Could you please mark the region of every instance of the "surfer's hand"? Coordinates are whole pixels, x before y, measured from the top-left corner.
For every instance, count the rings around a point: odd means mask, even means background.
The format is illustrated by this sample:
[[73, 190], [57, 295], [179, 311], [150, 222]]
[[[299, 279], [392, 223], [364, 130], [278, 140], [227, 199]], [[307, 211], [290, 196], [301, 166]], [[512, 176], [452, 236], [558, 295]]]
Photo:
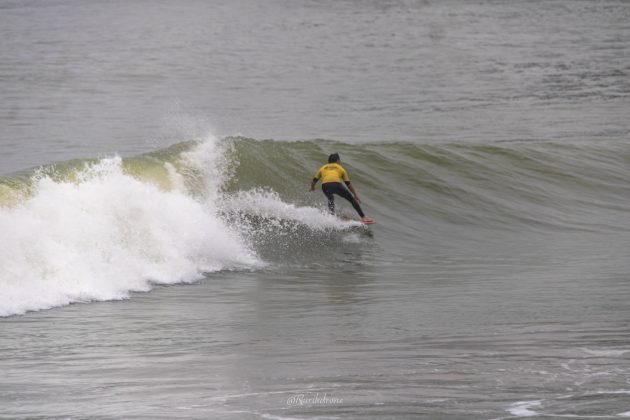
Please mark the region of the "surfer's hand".
[[354, 197], [356, 201], [360, 204], [362, 202], [359, 196], [357, 195], [354, 196]]

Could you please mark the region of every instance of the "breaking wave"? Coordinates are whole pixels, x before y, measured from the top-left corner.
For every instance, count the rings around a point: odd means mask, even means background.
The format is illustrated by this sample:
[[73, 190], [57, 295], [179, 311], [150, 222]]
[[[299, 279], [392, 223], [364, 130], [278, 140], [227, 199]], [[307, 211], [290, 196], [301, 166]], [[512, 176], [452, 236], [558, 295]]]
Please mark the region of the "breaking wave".
[[358, 145], [323, 140], [287, 142], [236, 137], [220, 139], [209, 137], [203, 140], [182, 142], [160, 151], [129, 158], [114, 157], [98, 160], [74, 160], [0, 177], [0, 315], [4, 316], [79, 302], [127, 298], [132, 291], [149, 291], [153, 285], [196, 281], [210, 273], [226, 270], [252, 270], [297, 255], [317, 253], [323, 244], [332, 249], [362, 240], [364, 231], [350, 207], [340, 203], [343, 220], [326, 213], [321, 195], [306, 192], [312, 174], [332, 151], [339, 152], [366, 204], [366, 212], [403, 237], [417, 237], [441, 226], [527, 231], [628, 231], [630, 186], [630, 152], [618, 143], [591, 145], [546, 143], [464, 144], [421, 145], [404, 143], [377, 143]]

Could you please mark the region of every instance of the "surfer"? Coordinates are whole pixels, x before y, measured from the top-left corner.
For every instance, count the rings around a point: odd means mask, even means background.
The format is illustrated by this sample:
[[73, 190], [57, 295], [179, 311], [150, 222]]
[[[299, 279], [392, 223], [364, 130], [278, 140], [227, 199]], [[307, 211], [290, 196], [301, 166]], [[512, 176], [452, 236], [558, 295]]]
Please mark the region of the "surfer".
[[[316, 183], [321, 179], [322, 181], [322, 190], [328, 200], [328, 206], [331, 214], [335, 214], [334, 194], [341, 196], [350, 202], [361, 218], [361, 221], [367, 225], [375, 222], [365, 215], [360, 206], [361, 201], [356, 191], [350, 182], [349, 176], [340, 163], [340, 157], [338, 153], [334, 153], [328, 156], [328, 163], [320, 168], [313, 178], [309, 190], [314, 191]], [[345, 183], [348, 189], [343, 186], [342, 181]]]

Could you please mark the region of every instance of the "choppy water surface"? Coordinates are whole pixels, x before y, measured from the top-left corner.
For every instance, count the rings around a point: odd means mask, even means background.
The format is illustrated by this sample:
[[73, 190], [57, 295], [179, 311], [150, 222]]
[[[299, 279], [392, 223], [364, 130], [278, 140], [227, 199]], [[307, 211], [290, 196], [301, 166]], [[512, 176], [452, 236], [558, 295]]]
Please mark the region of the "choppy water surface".
[[[629, 141], [630, 5], [625, 2], [194, 2], [0, 2], [0, 398], [0, 418], [227, 418], [605, 418], [630, 417], [630, 252], [630, 154]], [[341, 202], [342, 220], [326, 214], [323, 194], [306, 192], [310, 178], [330, 152], [339, 152], [375, 224], [368, 229], [353, 220], [352, 208]]]

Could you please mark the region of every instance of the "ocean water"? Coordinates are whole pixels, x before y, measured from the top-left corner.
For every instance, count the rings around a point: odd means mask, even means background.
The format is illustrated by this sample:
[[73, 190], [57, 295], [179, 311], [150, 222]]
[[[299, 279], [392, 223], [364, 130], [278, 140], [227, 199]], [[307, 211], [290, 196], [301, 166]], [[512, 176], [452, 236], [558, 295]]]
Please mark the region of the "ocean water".
[[[0, 1], [0, 419], [404, 419], [622, 418], [630, 416], [630, 5], [624, 1], [194, 1]], [[338, 152], [375, 225], [363, 227], [349, 205], [339, 200], [338, 218], [327, 213], [324, 195], [307, 191], [312, 175], [332, 152]]]

